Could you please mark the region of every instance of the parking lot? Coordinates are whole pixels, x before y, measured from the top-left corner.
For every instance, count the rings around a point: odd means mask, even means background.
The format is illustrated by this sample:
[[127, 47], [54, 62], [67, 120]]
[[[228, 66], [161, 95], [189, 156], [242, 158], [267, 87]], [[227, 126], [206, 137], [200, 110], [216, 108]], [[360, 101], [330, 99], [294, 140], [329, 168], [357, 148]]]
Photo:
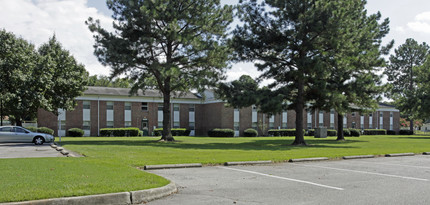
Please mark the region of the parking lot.
[[386, 157], [367, 159], [362, 159], [331, 161], [300, 163], [283, 163], [261, 166], [239, 166], [227, 167], [221, 166], [181, 169], [157, 170], [151, 172], [169, 179], [177, 184], [179, 192], [171, 196], [151, 202], [149, 204], [430, 204], [430, 155], [417, 155], [408, 157]]
[[0, 143], [0, 158], [24, 158], [45, 157], [64, 157], [61, 153], [50, 147], [51, 146], [47, 143], [46, 143], [42, 145], [37, 145], [37, 146], [31, 143]]

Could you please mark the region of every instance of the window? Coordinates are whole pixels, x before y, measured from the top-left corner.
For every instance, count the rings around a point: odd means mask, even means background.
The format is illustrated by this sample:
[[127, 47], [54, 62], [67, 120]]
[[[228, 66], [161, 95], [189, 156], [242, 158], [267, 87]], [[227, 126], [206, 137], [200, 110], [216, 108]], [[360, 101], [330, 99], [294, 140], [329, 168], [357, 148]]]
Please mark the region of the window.
[[373, 116], [372, 112], [370, 115], [369, 113], [369, 117], [373, 117]]
[[59, 124], [59, 129], [62, 130], [67, 130], [65, 129], [66, 127], [66, 121], [65, 120], [61, 120]]
[[163, 111], [163, 104], [158, 104], [158, 111]]
[[312, 128], [312, 123], [307, 123], [307, 128], [310, 129]]
[[283, 121], [282, 125], [282, 129], [287, 129], [287, 123], [284, 123]]
[[108, 128], [113, 128], [114, 126], [114, 122], [112, 121], [107, 121], [106, 126]]
[[131, 110], [131, 103], [129, 102], [125, 102], [124, 109], [125, 110]]
[[112, 102], [107, 102], [106, 105], [106, 109], [109, 110], [113, 110], [114, 103]]
[[177, 121], [176, 120], [173, 124], [173, 128], [179, 128], [180, 127], [180, 123]]
[[356, 127], [356, 123], [354, 122], [352, 122], [352, 128], [355, 129]]
[[193, 122], [189, 122], [189, 128], [190, 130], [194, 130], [195, 128], [195, 123]]
[[26, 131], [24, 129], [17, 127], [15, 128], [15, 132], [20, 133], [26, 133]]
[[90, 101], [83, 101], [83, 109], [90, 109]]
[[239, 131], [239, 122], [234, 122], [234, 129], [235, 131]]
[[179, 104], [174, 104], [173, 107], [173, 111], [179, 111], [180, 107], [179, 108]]
[[131, 127], [131, 121], [125, 121], [125, 127]]
[[13, 128], [12, 130], [12, 127], [2, 127], [4, 128], [0, 128], [0, 132], [12, 132]]
[[383, 117], [383, 113], [380, 113], [380, 117]]
[[275, 122], [270, 122], [269, 125], [269, 129], [274, 129], [275, 128], [274, 123]]
[[190, 104], [189, 107], [189, 112], [194, 112], [195, 110], [195, 105], [194, 104]]
[[359, 128], [364, 129], [364, 124], [361, 124], [361, 127]]
[[158, 121], [158, 128], [162, 128], [163, 126], [163, 121]]
[[355, 112], [352, 112], [351, 116], [352, 114], [352, 117], [355, 117]]
[[373, 129], [373, 125], [371, 124], [369, 124], [369, 129]]
[[252, 128], [254, 129], [258, 129], [258, 123], [256, 122], [252, 122]]
[[90, 130], [90, 121], [83, 121], [83, 130]]
[[334, 129], [334, 123], [330, 123], [330, 129]]
[[393, 117], [393, 113], [391, 111], [390, 113], [390, 117], [392, 118]]
[[141, 105], [141, 110], [143, 111], [147, 111], [148, 110], [148, 106], [147, 102], [142, 102]]

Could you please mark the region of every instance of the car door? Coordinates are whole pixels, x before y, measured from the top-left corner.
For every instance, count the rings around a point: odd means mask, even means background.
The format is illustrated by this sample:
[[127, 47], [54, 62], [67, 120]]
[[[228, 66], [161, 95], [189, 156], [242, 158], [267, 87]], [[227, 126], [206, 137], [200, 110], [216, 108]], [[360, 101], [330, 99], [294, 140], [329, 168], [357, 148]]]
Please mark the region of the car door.
[[22, 142], [32, 142], [32, 135], [25, 130], [19, 127], [15, 127], [15, 136], [17, 141]]
[[0, 129], [0, 142], [13, 142], [15, 139], [15, 135], [13, 127], [3, 127], [1, 128]]

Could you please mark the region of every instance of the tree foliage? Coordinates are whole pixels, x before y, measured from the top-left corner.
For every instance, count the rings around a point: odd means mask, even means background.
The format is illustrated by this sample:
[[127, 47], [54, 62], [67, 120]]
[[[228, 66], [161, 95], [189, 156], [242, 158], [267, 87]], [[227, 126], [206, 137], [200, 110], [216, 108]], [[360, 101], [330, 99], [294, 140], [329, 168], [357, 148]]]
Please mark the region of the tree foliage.
[[413, 39], [407, 39], [405, 43], [401, 45], [395, 50], [395, 54], [390, 56], [390, 63], [384, 72], [388, 77], [388, 81], [390, 88], [388, 96], [394, 99], [396, 107], [398, 107], [402, 115], [407, 115], [409, 120], [411, 121], [410, 126], [410, 130], [413, 131], [413, 120], [419, 118], [422, 114], [420, 109], [426, 101], [422, 101], [423, 92], [426, 91], [419, 88], [424, 86], [420, 84], [429, 80], [427, 79], [422, 79], [423, 75], [427, 77], [426, 72], [422, 72], [427, 68], [423, 67], [423, 66], [426, 61], [430, 48], [426, 43], [418, 44], [418, 42]]
[[220, 6], [219, 0], [186, 0], [170, 1], [164, 0], [144, 1], [112, 0], [107, 3], [108, 7], [113, 11], [114, 25], [115, 32], [109, 32], [100, 26], [99, 21], [89, 18], [87, 22], [89, 28], [94, 34], [95, 42], [95, 54], [102, 64], [110, 66], [113, 70], [112, 77], [124, 74], [134, 81], [132, 92], [150, 87], [156, 87], [163, 94], [163, 140], [173, 140], [170, 130], [171, 126], [170, 116], [170, 97], [177, 92], [186, 92], [193, 88], [202, 90], [208, 85], [214, 85], [218, 80], [223, 79], [223, 74], [227, 64], [230, 50], [226, 44], [226, 35], [228, 26], [232, 20], [232, 6]]
[[70, 110], [74, 108], [74, 98], [81, 95], [84, 88], [87, 77], [87, 73], [83, 65], [78, 65], [75, 59], [66, 50], [62, 49], [60, 44], [56, 41], [55, 36], [53, 37], [37, 51], [34, 46], [23, 39], [17, 37], [12, 33], [0, 30], [0, 81], [2, 104], [4, 108], [5, 114], [13, 116], [17, 125], [21, 125], [23, 119], [34, 118], [37, 113], [37, 109], [42, 108], [57, 113], [59, 108]]
[[[349, 97], [342, 95], [343, 91], [330, 95], [332, 87], [336, 87], [335, 83], [328, 82], [334, 79], [333, 74], [337, 73], [343, 82], [357, 80], [349, 86], [358, 86], [365, 87], [366, 82], [379, 79], [370, 72], [375, 64], [382, 62], [379, 57], [380, 51], [380, 39], [385, 35], [388, 28], [388, 22], [378, 24], [379, 14], [367, 17], [364, 7], [366, 1], [356, 0], [339, 1], [319, 0], [282, 1], [278, 0], [267, 0], [260, 4], [255, 0], [240, 3], [238, 15], [244, 24], [234, 29], [234, 36], [232, 43], [236, 51], [236, 56], [238, 60], [254, 62], [259, 71], [263, 72], [260, 79], [272, 79], [276, 80], [269, 87], [268, 92], [276, 92], [283, 95], [283, 101], [292, 102], [286, 105], [288, 109], [294, 109], [296, 113], [296, 137], [293, 144], [297, 145], [306, 144], [303, 137], [303, 123], [304, 109], [322, 108], [331, 107], [335, 104], [340, 108], [350, 107], [344, 106]], [[372, 55], [377, 55], [370, 63], [364, 62]], [[365, 71], [355, 70], [360, 66], [365, 66]], [[362, 53], [369, 52], [361, 57], [353, 56]], [[355, 93], [350, 96], [361, 97]], [[335, 72], [334, 68], [342, 71]], [[338, 59], [349, 58], [343, 61]]]

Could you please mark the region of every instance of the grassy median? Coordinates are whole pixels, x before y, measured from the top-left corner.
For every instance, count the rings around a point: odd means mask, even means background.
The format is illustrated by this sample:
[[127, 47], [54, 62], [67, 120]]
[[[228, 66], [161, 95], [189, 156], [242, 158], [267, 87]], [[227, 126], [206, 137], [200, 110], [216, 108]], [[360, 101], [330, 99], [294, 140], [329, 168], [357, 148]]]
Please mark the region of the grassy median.
[[312, 137], [305, 137], [310, 146], [291, 146], [294, 137], [225, 138], [193, 137], [175, 137], [176, 142], [158, 142], [158, 138], [143, 137], [115, 138], [88, 137], [80, 138], [62, 138], [62, 144], [65, 148], [87, 156], [82, 158], [0, 159], [0, 202], [31, 200], [36, 199], [118, 192], [145, 189], [166, 185], [168, 181], [160, 177], [141, 171], [135, 168], [146, 165], [184, 163], [220, 164], [229, 161], [243, 161], [264, 160], [283, 161], [293, 158], [320, 157], [329, 157], [334, 158], [343, 156], [369, 154], [380, 155], [392, 153], [415, 152], [413, 153], [429, 152], [430, 136], [413, 135], [415, 136], [372, 136], [350, 137], [345, 141], [335, 141], [335, 136], [324, 139], [316, 139]]

